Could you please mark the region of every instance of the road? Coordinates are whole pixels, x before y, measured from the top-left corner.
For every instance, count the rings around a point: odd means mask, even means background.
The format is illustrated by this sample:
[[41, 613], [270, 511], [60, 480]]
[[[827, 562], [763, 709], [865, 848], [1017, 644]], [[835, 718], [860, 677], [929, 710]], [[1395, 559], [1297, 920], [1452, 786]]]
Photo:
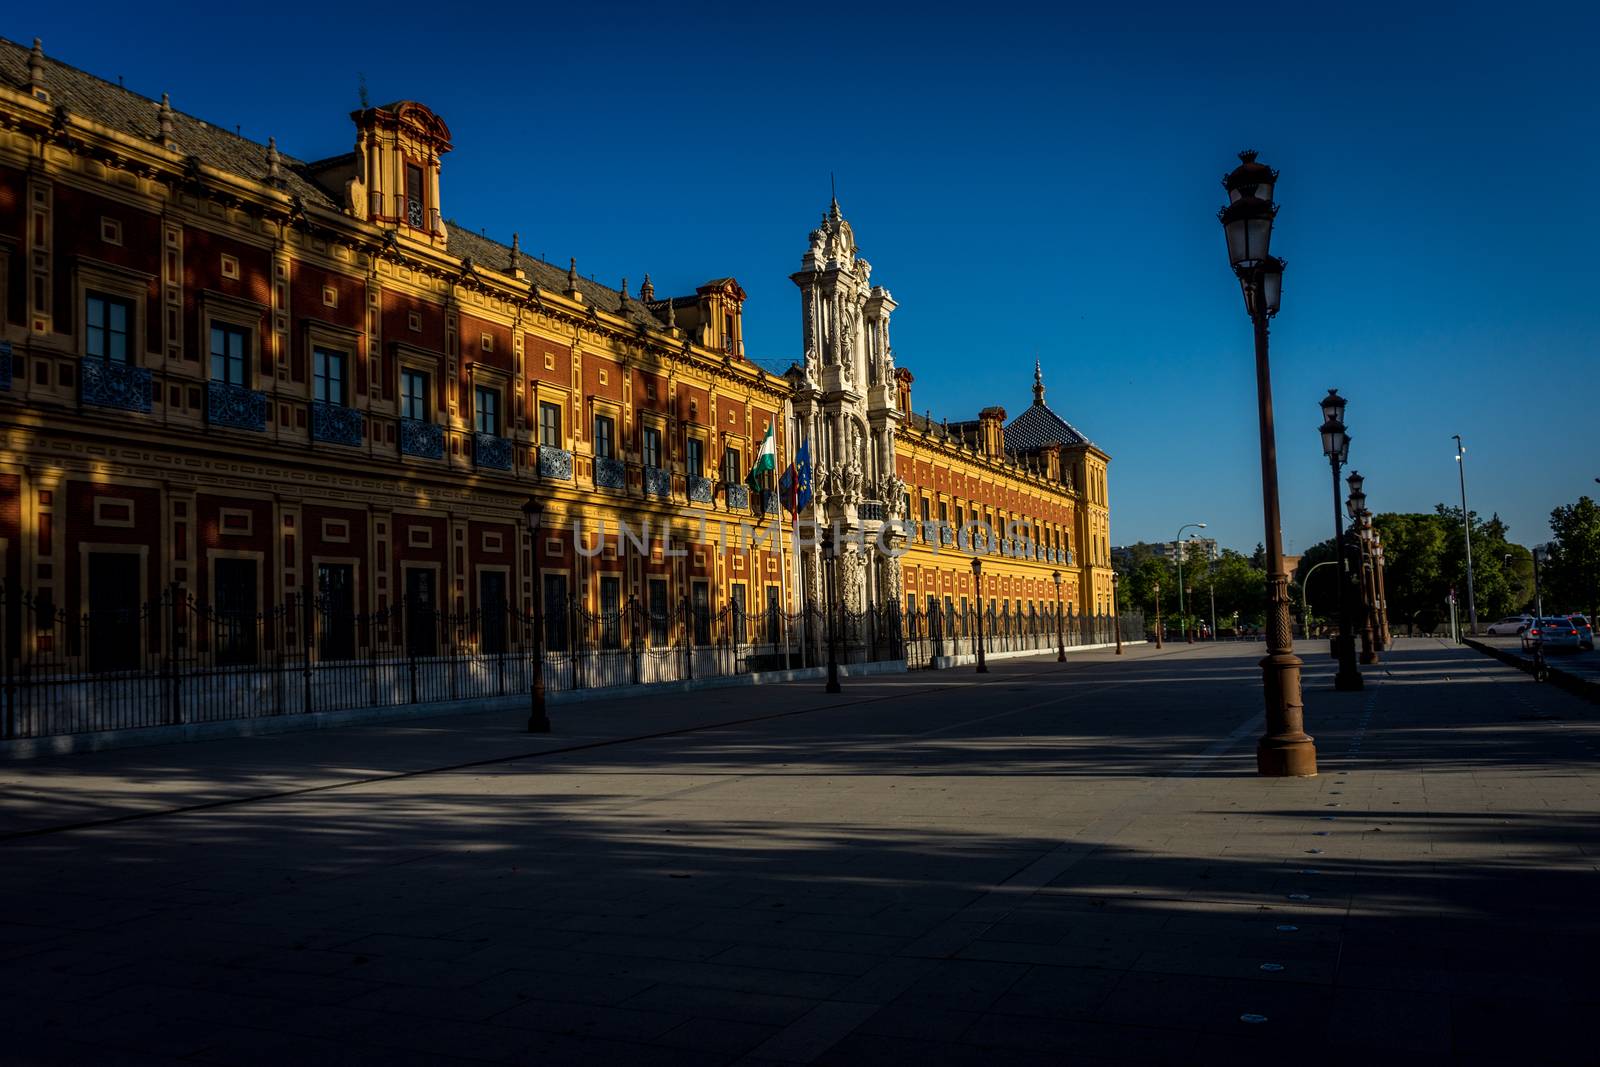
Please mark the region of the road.
[[1571, 1062], [1593, 1058], [1587, 1019], [1600, 997], [1594, 970], [1599, 733], [1591, 706], [1469, 650], [1417, 639], [1366, 670], [1366, 692], [1334, 694], [1325, 644], [1307, 652], [1307, 706], [1324, 773], [1313, 779], [1259, 779], [1252, 771], [1260, 711], [1259, 645], [1221, 643], [995, 663], [986, 677], [962, 670], [853, 680], [834, 698], [814, 684], [722, 691], [558, 710], [556, 735], [530, 739], [507, 714], [122, 751], [0, 767], [0, 1030], [5, 1064], [966, 1063], [1207, 1063], [1292, 1055], [1301, 1064], [1406, 1056], [1409, 1062]]

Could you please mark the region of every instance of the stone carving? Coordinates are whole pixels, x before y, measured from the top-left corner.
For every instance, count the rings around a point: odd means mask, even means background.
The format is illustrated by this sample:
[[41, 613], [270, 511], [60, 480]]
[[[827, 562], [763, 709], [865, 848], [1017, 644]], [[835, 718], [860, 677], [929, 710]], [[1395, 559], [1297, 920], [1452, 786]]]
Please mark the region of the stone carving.
[[863, 482], [863, 474], [861, 466], [857, 462], [851, 461], [841, 468], [836, 477], [839, 482], [838, 493], [848, 503], [856, 503], [860, 501]]

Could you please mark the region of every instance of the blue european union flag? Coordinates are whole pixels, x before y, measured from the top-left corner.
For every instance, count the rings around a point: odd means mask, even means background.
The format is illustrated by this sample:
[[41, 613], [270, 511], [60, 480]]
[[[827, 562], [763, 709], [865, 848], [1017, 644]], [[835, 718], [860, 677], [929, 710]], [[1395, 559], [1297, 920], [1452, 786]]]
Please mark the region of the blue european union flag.
[[794, 460], [785, 470], [780, 480], [780, 498], [787, 509], [796, 514], [802, 509], [810, 504], [812, 497], [812, 466], [808, 441], [804, 441], [795, 454]]

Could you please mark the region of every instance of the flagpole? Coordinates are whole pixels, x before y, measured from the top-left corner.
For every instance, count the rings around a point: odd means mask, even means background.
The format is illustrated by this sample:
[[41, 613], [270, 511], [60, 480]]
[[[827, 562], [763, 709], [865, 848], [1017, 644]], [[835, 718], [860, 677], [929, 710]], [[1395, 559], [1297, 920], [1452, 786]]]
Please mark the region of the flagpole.
[[[777, 477], [777, 469], [785, 469], [781, 463], [776, 463], [774, 471], [776, 490], [779, 497], [780, 517], [778, 536], [778, 559], [780, 566], [780, 598], [781, 610], [786, 611], [788, 602], [787, 563], [783, 551], [781, 521], [781, 511], [785, 506], [782, 498], [781, 479]], [[785, 664], [788, 671], [793, 669], [791, 644], [787, 639], [787, 627], [780, 627], [779, 631], [785, 639]]]

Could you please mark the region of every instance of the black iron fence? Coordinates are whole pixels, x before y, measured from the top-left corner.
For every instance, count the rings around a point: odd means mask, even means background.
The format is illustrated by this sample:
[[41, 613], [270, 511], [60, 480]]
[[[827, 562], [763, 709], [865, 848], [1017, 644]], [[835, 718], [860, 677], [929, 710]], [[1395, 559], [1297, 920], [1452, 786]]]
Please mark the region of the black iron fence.
[[[338, 596], [293, 597], [263, 613], [201, 603], [176, 586], [137, 607], [73, 614], [57, 609], [46, 599], [0, 587], [0, 738], [9, 739], [512, 695], [529, 692], [538, 663], [548, 691], [644, 685], [824, 665], [831, 649], [841, 664], [896, 661], [923, 668], [941, 656], [971, 653], [981, 629], [989, 652], [1055, 649], [1059, 634], [1054, 614], [903, 612], [898, 605], [870, 605], [860, 612], [811, 604], [800, 612], [748, 611], [736, 603], [715, 609], [688, 599], [648, 604], [630, 597], [608, 610], [592, 612], [574, 598], [553, 602], [537, 615], [503, 605], [467, 612], [446, 612], [430, 604], [404, 600], [376, 613], [356, 613]], [[1060, 619], [1059, 642], [1069, 647], [1115, 641], [1113, 618], [1067, 614]], [[1144, 634], [1142, 617], [1123, 616], [1123, 640]]]
[[[927, 666], [944, 657], [975, 656], [980, 639], [986, 655], [1004, 652], [1048, 651], [1094, 645], [1114, 645], [1118, 639], [1118, 618], [1110, 614], [1080, 614], [1071, 608], [1058, 614], [1052, 607], [1043, 611], [1015, 609], [970, 608], [965, 611], [933, 604], [925, 610], [907, 613], [904, 633], [909, 667]], [[1125, 642], [1145, 639], [1144, 615], [1138, 613], [1122, 613], [1120, 620], [1120, 639]]]

